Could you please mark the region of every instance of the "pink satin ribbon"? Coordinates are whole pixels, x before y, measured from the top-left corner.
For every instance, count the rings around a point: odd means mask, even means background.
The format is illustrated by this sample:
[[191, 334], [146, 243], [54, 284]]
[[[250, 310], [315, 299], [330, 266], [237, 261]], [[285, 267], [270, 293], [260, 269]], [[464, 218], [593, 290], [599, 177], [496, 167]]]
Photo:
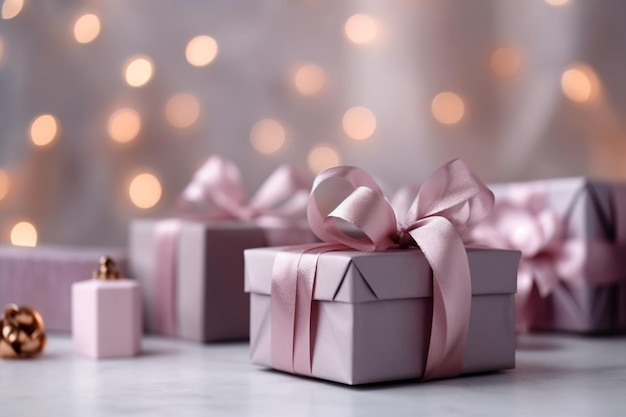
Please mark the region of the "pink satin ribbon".
[[526, 187], [516, 186], [513, 193], [508, 197], [498, 201], [491, 213], [483, 222], [465, 232], [465, 241], [499, 248], [520, 250], [522, 254], [518, 271], [518, 289], [516, 297], [516, 327], [519, 332], [527, 332], [533, 325], [536, 308], [534, 291], [542, 298], [548, 297], [561, 282], [577, 284], [607, 285], [617, 282], [625, 276], [626, 232], [625, 214], [619, 214], [626, 211], [626, 197], [616, 191], [611, 193], [612, 202], [611, 214], [614, 219], [613, 230], [616, 240], [586, 239], [565, 237], [564, 220], [548, 206], [546, 189], [536, 184], [530, 184]]
[[291, 167], [284, 165], [280, 167], [270, 175], [250, 200], [246, 202], [245, 194], [240, 172], [234, 163], [218, 156], [213, 156], [207, 160], [194, 176], [183, 192], [177, 204], [178, 218], [165, 220], [158, 223], [156, 229], [156, 258], [155, 299], [158, 307], [155, 313], [155, 324], [159, 332], [166, 335], [175, 335], [177, 327], [176, 302], [176, 278], [177, 244], [182, 220], [193, 220], [207, 222], [246, 222], [277, 229], [267, 234], [268, 243], [272, 244], [274, 240], [280, 240], [286, 227], [303, 223], [308, 200], [309, 184]]
[[177, 327], [175, 309], [176, 301], [176, 271], [177, 249], [178, 237], [181, 225], [179, 220], [175, 219], [168, 219], [159, 222], [156, 226], [156, 255], [155, 286], [154, 291], [156, 304], [159, 308], [155, 309], [155, 324], [159, 333], [169, 336], [175, 336]]
[[280, 253], [275, 261], [272, 279], [272, 305], [271, 309], [272, 331], [272, 363], [275, 368], [289, 372], [311, 375], [316, 317], [313, 313], [313, 298], [316, 276], [317, 259], [325, 252], [339, 250], [380, 251], [393, 247], [420, 247], [433, 271], [433, 308], [432, 327], [424, 378], [431, 379], [458, 375], [462, 369], [471, 305], [471, 280], [468, 259], [461, 237], [463, 230], [486, 216], [493, 205], [493, 195], [462, 161], [454, 160], [436, 171], [419, 189], [413, 198], [403, 223], [399, 223], [393, 209], [374, 180], [362, 170], [352, 167], [334, 167], [320, 173], [314, 181], [307, 209], [309, 224], [314, 233], [325, 243], [291, 248]]

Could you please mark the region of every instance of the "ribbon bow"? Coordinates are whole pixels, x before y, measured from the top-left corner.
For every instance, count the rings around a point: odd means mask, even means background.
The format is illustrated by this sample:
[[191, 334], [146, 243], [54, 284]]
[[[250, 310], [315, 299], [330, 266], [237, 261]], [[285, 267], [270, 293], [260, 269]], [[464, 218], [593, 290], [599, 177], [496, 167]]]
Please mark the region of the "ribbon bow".
[[409, 208], [403, 222], [399, 223], [394, 210], [374, 180], [362, 169], [342, 166], [328, 169], [320, 173], [314, 181], [307, 209], [309, 224], [314, 233], [325, 243], [296, 249], [295, 253], [281, 252], [274, 265], [272, 284], [272, 359], [274, 367], [292, 372], [311, 374], [311, 307], [317, 259], [322, 252], [337, 250], [379, 251], [394, 247], [420, 247], [433, 271], [433, 314], [431, 335], [424, 378], [438, 378], [457, 375], [462, 368], [471, 304], [471, 280], [468, 259], [461, 236], [464, 229], [485, 217], [493, 205], [493, 195], [462, 161], [454, 160], [441, 167], [420, 187]]
[[[536, 319], [535, 288], [540, 298], [547, 298], [563, 281], [579, 284], [587, 283], [606, 284], [614, 282], [621, 276], [623, 244], [619, 245], [609, 240], [585, 240], [581, 238], [567, 238], [565, 228], [565, 219], [549, 206], [546, 195], [547, 191], [542, 184], [529, 184], [511, 187], [506, 197], [498, 202], [490, 214], [484, 221], [467, 231], [465, 235], [466, 241], [505, 249], [519, 250], [522, 254], [518, 269], [518, 284], [516, 298], [516, 327], [518, 332], [528, 332]], [[585, 273], [586, 269], [593, 271], [592, 277]]]
[[293, 168], [286, 165], [282, 165], [270, 175], [250, 200], [246, 202], [244, 187], [239, 170], [234, 163], [219, 156], [211, 156], [194, 175], [192, 180], [184, 190], [178, 202], [178, 210], [182, 217], [205, 221], [250, 221], [267, 226], [280, 225], [303, 219], [308, 197], [309, 183], [301, 178]]
[[468, 231], [466, 239], [473, 242], [499, 248], [519, 250], [522, 254], [518, 270], [518, 286], [516, 298], [516, 329], [521, 332], [528, 331], [532, 321], [533, 311], [531, 299], [533, 289], [536, 285], [541, 297], [547, 297], [558, 284], [561, 276], [569, 271], [578, 271], [584, 258], [583, 248], [574, 242], [567, 245], [561, 238], [562, 226], [555, 212], [545, 207], [540, 209], [532, 206], [533, 198], [525, 202], [516, 204], [510, 201], [506, 201], [496, 204], [490, 215], [485, 221]]

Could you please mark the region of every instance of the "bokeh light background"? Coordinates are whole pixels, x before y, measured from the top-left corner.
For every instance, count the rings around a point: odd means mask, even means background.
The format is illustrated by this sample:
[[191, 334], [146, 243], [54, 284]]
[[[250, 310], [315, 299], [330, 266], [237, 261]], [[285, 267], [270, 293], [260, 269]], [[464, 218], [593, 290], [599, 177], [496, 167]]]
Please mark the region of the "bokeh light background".
[[250, 191], [281, 163], [291, 163], [310, 175], [328, 166], [341, 163], [361, 166], [394, 187], [419, 181], [448, 158], [462, 157], [488, 182], [584, 175], [615, 179], [626, 178], [626, 24], [626, 3], [619, 0], [261, 0], [200, 1], [126, 0], [0, 0], [0, 242], [19, 244], [124, 244], [130, 218], [170, 216], [175, 198], [203, 161], [216, 153], [238, 162]]

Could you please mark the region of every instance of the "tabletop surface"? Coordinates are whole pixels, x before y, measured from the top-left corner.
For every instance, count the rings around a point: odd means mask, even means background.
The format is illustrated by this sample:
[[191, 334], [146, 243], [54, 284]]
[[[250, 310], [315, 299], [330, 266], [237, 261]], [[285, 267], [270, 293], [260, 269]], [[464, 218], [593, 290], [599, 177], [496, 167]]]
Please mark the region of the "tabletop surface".
[[290, 375], [261, 368], [249, 363], [247, 343], [203, 345], [151, 337], [144, 339], [142, 354], [136, 358], [94, 361], [73, 355], [70, 338], [58, 336], [51, 337], [44, 356], [35, 360], [0, 360], [0, 416], [156, 416], [165, 415], [194, 416], [248, 415], [253, 416], [399, 416], [403, 415], [464, 416], [626, 416], [626, 337], [592, 338], [569, 336], [530, 335], [518, 338], [517, 366], [515, 370], [422, 383], [416, 381], [353, 387]]

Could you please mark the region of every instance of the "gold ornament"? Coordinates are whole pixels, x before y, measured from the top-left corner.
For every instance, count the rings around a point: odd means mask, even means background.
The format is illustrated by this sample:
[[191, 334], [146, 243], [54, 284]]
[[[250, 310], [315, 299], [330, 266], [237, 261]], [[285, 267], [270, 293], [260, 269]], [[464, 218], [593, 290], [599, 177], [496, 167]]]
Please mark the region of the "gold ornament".
[[120, 279], [122, 274], [117, 270], [116, 265], [112, 258], [106, 256], [102, 256], [99, 260], [99, 266], [97, 270], [93, 272], [93, 278], [103, 280], [113, 280]]
[[4, 314], [0, 317], [0, 357], [7, 358], [31, 358], [39, 356], [44, 350], [46, 343], [46, 336], [44, 332], [44, 322], [41, 316], [36, 310], [29, 307], [19, 307], [14, 304], [10, 304], [5, 307]]

